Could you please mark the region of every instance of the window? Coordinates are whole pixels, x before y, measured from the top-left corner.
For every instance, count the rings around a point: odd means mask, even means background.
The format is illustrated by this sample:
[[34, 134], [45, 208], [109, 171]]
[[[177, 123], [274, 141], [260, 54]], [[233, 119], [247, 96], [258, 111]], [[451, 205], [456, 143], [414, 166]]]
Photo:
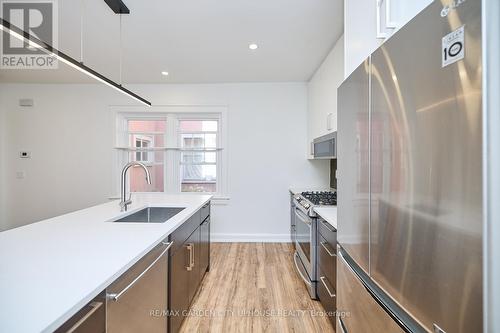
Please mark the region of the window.
[[222, 147], [222, 139], [223, 113], [217, 113], [163, 113], [149, 112], [118, 113], [117, 124], [117, 147], [122, 153], [118, 155], [117, 168], [118, 173], [126, 162], [137, 161], [146, 165], [152, 175], [152, 186], [145, 183], [144, 172], [140, 167], [129, 168], [129, 191], [134, 192], [202, 193], [211, 193], [221, 197], [225, 197], [225, 189], [222, 169], [226, 154]]
[[145, 164], [150, 172], [153, 184], [149, 185], [144, 179], [144, 171], [140, 168], [134, 167], [129, 170], [129, 184], [131, 192], [164, 192], [165, 175], [164, 171], [165, 167], [165, 156], [164, 152], [156, 149], [164, 146], [166, 130], [166, 121], [161, 119], [143, 120], [129, 119], [127, 122], [127, 132], [130, 151], [128, 161], [136, 161]]
[[217, 153], [218, 121], [214, 120], [179, 120], [179, 130], [181, 147], [180, 172], [180, 178], [181, 192], [204, 192], [217, 193]]
[[152, 153], [148, 151], [148, 147], [149, 148], [153, 147], [152, 142], [152, 138], [150, 137], [135, 137], [134, 139], [136, 148], [139, 148], [137, 152], [136, 153], [135, 161], [137, 161], [145, 163], [152, 163]]

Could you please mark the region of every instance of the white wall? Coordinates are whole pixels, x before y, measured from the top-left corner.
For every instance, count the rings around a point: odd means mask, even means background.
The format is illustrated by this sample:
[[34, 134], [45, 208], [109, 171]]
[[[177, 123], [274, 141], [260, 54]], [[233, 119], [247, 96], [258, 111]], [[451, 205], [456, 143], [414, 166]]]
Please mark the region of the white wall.
[[352, 71], [381, 44], [382, 40], [376, 38], [376, 0], [349, 0], [344, 2], [344, 20], [345, 24], [344, 29], [345, 57], [345, 77], [349, 76]]
[[[2, 181], [9, 195], [6, 201], [7, 216], [0, 229], [7, 229], [106, 201], [114, 192], [112, 150], [114, 120], [107, 106], [131, 104], [128, 99], [104, 86], [94, 85], [0, 85], [0, 108], [6, 111], [7, 138], [8, 148], [2, 157], [6, 160], [6, 177]], [[328, 169], [304, 158], [306, 147], [307, 87], [305, 83], [256, 83], [250, 84], [176, 85], [140, 85], [131, 87], [152, 100], [154, 105], [228, 105], [228, 159], [229, 205], [213, 207], [213, 239], [286, 240], [289, 233], [289, 198], [287, 188], [292, 185], [323, 186], [328, 179]], [[18, 98], [34, 98], [36, 107], [29, 109], [17, 107]], [[22, 160], [17, 157], [20, 150], [29, 150], [32, 154], [32, 159]], [[26, 171], [26, 179], [16, 179], [16, 171]]]
[[[110, 143], [113, 138], [105, 102], [125, 101], [113, 91], [110, 98], [105, 86], [92, 85], [84, 86], [70, 85], [66, 86], [48, 85], [0, 85], [1, 96], [0, 107], [5, 113], [5, 132], [6, 148], [2, 157], [5, 161], [5, 174], [2, 182], [5, 186], [5, 217], [0, 229], [7, 229], [104, 202], [111, 193], [108, 183], [112, 161], [110, 151]], [[36, 105], [32, 108], [18, 107], [19, 98], [33, 98]], [[23, 150], [31, 152], [31, 159], [20, 159], [18, 153]], [[25, 179], [17, 179], [16, 172], [25, 172]]]
[[[337, 89], [344, 79], [344, 37], [341, 36], [332, 49], [324, 61], [315, 73], [308, 84], [308, 154], [311, 154], [310, 144], [313, 139], [317, 137], [337, 130]], [[331, 119], [331, 130], [327, 130], [327, 118], [330, 113], [332, 114]]]

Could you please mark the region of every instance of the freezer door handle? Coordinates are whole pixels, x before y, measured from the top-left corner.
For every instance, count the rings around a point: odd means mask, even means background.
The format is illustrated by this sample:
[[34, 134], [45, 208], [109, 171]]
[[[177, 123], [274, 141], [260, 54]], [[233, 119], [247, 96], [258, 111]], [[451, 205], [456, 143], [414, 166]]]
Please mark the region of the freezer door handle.
[[338, 316], [337, 319], [341, 333], [348, 333], [347, 329], [346, 329], [344, 324], [340, 316]]

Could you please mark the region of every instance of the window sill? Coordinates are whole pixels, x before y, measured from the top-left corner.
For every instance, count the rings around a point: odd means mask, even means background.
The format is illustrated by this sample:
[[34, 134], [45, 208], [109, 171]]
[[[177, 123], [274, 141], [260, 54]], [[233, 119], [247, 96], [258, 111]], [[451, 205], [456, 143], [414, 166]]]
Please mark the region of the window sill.
[[[228, 205], [231, 197], [218, 195], [213, 195], [212, 200], [211, 198], [212, 205], [218, 205], [216, 206], [223, 205]], [[108, 197], [108, 200], [112, 201], [115, 200], [119, 200], [121, 199], [120, 195], [112, 195]], [[160, 192], [140, 192], [143, 193], [162, 193]], [[202, 194], [204, 193], [200, 193], [198, 194]]]

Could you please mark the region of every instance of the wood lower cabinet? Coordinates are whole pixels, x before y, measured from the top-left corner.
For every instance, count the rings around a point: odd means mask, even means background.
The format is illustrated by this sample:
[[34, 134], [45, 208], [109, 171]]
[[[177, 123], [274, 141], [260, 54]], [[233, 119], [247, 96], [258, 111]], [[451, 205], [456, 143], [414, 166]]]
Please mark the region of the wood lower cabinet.
[[197, 290], [200, 283], [200, 228], [199, 226], [187, 240], [188, 248], [188, 253], [189, 265], [187, 266], [188, 274], [188, 299], [190, 304], [195, 296]]
[[171, 257], [170, 263], [169, 290], [169, 332], [177, 332], [181, 326], [185, 313], [182, 312], [189, 308], [189, 272], [187, 268], [189, 264], [189, 252], [187, 244], [183, 244]]
[[[209, 264], [210, 248], [210, 241], [209, 230], [210, 216], [205, 214], [210, 211], [209, 204], [207, 205], [192, 217], [171, 235], [171, 239], [183, 243], [175, 245], [176, 251], [171, 254], [169, 284], [169, 333], [173, 333], [178, 332], [185, 318], [189, 311], [189, 308], [197, 292]], [[203, 216], [207, 217], [202, 222], [200, 221]], [[184, 243], [181, 239], [185, 239]], [[186, 235], [189, 235], [186, 240]]]
[[199, 245], [200, 252], [200, 260], [199, 258], [200, 266], [200, 281], [202, 280], [205, 274], [209, 270], [210, 262], [210, 216], [208, 216], [202, 223], [200, 226], [200, 247]]
[[334, 327], [336, 326], [336, 318], [335, 314], [337, 297], [336, 292], [337, 277], [336, 248], [336, 229], [320, 217], [317, 221], [318, 225], [317, 246], [318, 274], [317, 291], [318, 297]]

